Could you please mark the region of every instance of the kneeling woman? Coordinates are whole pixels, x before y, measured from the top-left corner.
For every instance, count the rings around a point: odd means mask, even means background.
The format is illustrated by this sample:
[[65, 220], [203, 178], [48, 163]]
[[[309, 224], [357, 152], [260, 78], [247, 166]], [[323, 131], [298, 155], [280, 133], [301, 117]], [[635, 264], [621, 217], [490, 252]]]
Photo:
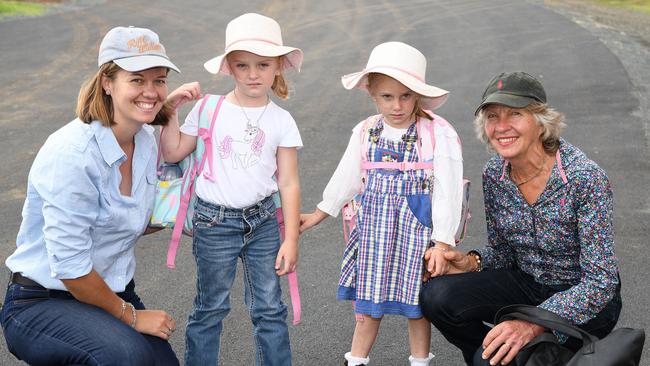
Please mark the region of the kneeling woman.
[[620, 286], [612, 232], [613, 205], [611, 188], [606, 173], [583, 153], [560, 137], [564, 116], [547, 106], [545, 92], [540, 82], [524, 72], [503, 73], [494, 78], [484, 93], [482, 102], [476, 112], [475, 124], [478, 137], [498, 153], [487, 164], [483, 173], [483, 182], [488, 238], [486, 247], [466, 254], [456, 251], [443, 253], [449, 264], [449, 273], [463, 273], [436, 277], [426, 283], [421, 293], [422, 312], [448, 340], [462, 350], [467, 364], [508, 364], [521, 348], [545, 330], [541, 326], [520, 320], [505, 321], [491, 329], [482, 322], [493, 322], [495, 314], [501, 307], [512, 304], [531, 304], [553, 312], [599, 337], [607, 335], [616, 324], [621, 309]]
[[182, 100], [182, 92], [168, 96], [167, 75], [169, 69], [178, 70], [168, 59], [157, 35], [148, 29], [117, 27], [108, 32], [100, 46], [98, 61], [99, 69], [81, 88], [77, 108], [77, 118], [51, 135], [40, 150], [30, 170], [22, 223], [17, 238], [17, 250], [5, 261], [12, 273], [0, 319], [9, 351], [31, 365], [178, 365], [178, 361], [168, 341], [176, 326], [172, 317], [162, 310], [146, 310], [135, 291], [133, 279], [135, 270], [134, 245], [147, 228], [153, 207], [156, 167], [156, 144], [151, 124], [162, 124], [177, 116], [172, 108], [163, 106], [167, 100], [172, 103]]

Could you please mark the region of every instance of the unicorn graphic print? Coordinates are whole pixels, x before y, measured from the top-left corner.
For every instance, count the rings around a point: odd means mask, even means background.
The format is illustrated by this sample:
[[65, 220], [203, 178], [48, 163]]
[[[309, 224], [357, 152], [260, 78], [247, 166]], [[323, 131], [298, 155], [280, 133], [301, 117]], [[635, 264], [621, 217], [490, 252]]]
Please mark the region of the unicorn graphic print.
[[233, 169], [241, 168], [246, 169], [253, 166], [259, 162], [262, 150], [265, 140], [265, 134], [263, 130], [258, 127], [248, 124], [241, 139], [235, 139], [229, 135], [224, 138], [219, 144], [218, 149], [220, 157], [224, 160], [230, 158], [232, 163]]

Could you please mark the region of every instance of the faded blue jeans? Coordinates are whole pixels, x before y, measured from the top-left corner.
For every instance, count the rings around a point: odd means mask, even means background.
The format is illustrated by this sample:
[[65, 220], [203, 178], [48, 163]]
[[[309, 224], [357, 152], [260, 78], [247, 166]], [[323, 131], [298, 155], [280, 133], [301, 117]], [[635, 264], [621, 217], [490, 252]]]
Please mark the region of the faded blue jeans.
[[291, 365], [291, 353], [287, 323], [287, 306], [283, 303], [279, 278], [275, 272], [275, 262], [280, 245], [280, 237], [273, 199], [269, 197], [257, 204], [244, 209], [233, 209], [197, 200], [193, 221], [193, 252], [197, 265], [197, 291], [192, 312], [189, 317], [186, 333], [185, 365], [190, 366], [214, 365], [218, 363], [223, 320], [230, 311], [230, 293], [235, 277], [238, 258], [243, 262], [245, 302], [251, 317], [255, 342], [256, 365]]
[[[80, 302], [64, 291], [48, 290], [38, 287], [9, 283], [0, 319], [8, 347], [11, 353], [31, 365], [134, 365], [179, 365], [178, 360], [168, 342], [158, 337], [140, 334], [128, 325], [98, 307]], [[134, 282], [130, 281], [124, 292], [117, 294], [124, 300], [133, 304], [136, 309], [144, 309], [144, 306], [134, 290]]]

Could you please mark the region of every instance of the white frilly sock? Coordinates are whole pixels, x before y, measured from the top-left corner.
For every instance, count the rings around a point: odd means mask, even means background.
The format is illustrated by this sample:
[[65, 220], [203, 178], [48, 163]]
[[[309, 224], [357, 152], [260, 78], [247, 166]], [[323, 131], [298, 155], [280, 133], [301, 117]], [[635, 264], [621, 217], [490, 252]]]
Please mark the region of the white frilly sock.
[[428, 357], [424, 358], [417, 358], [412, 356], [409, 356], [410, 365], [413, 366], [429, 366], [429, 362], [435, 357], [432, 353], [429, 353]]
[[344, 357], [348, 362], [348, 366], [352, 366], [367, 365], [369, 364], [369, 357], [364, 358], [360, 357], [352, 356], [350, 352], [347, 352]]

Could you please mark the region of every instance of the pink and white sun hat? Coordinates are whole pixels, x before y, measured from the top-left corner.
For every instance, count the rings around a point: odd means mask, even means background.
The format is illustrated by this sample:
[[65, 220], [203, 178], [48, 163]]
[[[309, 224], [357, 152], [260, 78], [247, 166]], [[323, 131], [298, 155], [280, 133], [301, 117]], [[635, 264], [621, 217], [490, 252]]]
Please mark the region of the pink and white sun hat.
[[425, 75], [427, 62], [425, 56], [415, 48], [402, 42], [386, 42], [375, 47], [370, 54], [366, 67], [362, 71], [345, 75], [341, 79], [343, 86], [347, 89], [358, 88], [368, 90], [368, 73], [380, 73], [393, 78], [408, 88], [421, 96], [421, 104], [424, 109], [434, 110], [444, 104], [448, 97], [448, 91], [426, 83]]
[[211, 59], [205, 62], [204, 66], [207, 71], [214, 74], [220, 74], [231, 75], [231, 71], [226, 61], [226, 57], [230, 52], [237, 51], [247, 51], [260, 56], [270, 57], [285, 56], [282, 68], [282, 70], [292, 68], [299, 71], [303, 60], [303, 51], [297, 48], [285, 46], [283, 44], [280, 26], [274, 19], [255, 13], [246, 13], [234, 19], [229, 22], [226, 29], [225, 50], [224, 54]]

